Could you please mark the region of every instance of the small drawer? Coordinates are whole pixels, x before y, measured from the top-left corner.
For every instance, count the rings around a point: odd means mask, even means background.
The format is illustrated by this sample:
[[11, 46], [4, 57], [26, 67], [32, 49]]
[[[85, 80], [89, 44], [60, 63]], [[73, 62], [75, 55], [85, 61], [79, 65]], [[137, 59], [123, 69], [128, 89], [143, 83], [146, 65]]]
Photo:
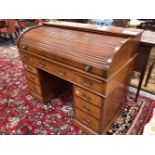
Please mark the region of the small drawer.
[[75, 116], [77, 120], [78, 120], [83, 124], [95, 130], [95, 131], [99, 131], [99, 121], [92, 117], [80, 110], [76, 108], [75, 109]]
[[32, 55], [23, 51], [20, 51], [20, 56], [22, 60], [27, 62], [27, 61], [31, 62], [32, 60]]
[[35, 65], [37, 65], [39, 68], [47, 71], [50, 72], [50, 73], [60, 77], [61, 78], [65, 79], [66, 80], [73, 81], [74, 73], [70, 70], [69, 69], [64, 67], [60, 65], [58, 65], [52, 62], [50, 62], [46, 60], [35, 57], [32, 59], [35, 61], [33, 61]]
[[25, 71], [26, 76], [28, 80], [35, 83], [36, 84], [40, 85], [39, 77], [36, 75], [29, 72]]
[[28, 84], [30, 91], [31, 91], [37, 94], [42, 95], [42, 92], [40, 86], [39, 86], [28, 80]]
[[30, 90], [30, 92], [31, 96], [32, 96], [38, 100], [42, 102], [44, 102], [43, 97], [37, 94]]
[[37, 68], [34, 67], [28, 64], [23, 63], [25, 64], [23, 64], [25, 69], [26, 70], [32, 73], [37, 74], [38, 74], [38, 72]]
[[74, 97], [75, 108], [76, 107], [77, 107], [83, 111], [98, 119], [100, 119], [100, 109], [95, 106], [94, 106], [91, 104], [83, 100], [78, 97]]
[[99, 96], [88, 91], [77, 86], [74, 86], [74, 92], [75, 96], [77, 96], [85, 100], [86, 101], [87, 101], [99, 107], [101, 107], [102, 102], [102, 98]]
[[75, 79], [76, 83], [82, 86], [83, 87], [90, 88], [90, 89], [98, 92], [99, 93], [103, 93], [101, 94], [105, 93], [105, 83], [104, 82], [93, 78], [89, 78], [77, 73], [75, 77]]
[[57, 68], [56, 68], [55, 72], [57, 76], [58, 75], [62, 78], [66, 80], [68, 80], [72, 82], [74, 82], [74, 72], [73, 72], [70, 70], [66, 68], [62, 68], [61, 66]]

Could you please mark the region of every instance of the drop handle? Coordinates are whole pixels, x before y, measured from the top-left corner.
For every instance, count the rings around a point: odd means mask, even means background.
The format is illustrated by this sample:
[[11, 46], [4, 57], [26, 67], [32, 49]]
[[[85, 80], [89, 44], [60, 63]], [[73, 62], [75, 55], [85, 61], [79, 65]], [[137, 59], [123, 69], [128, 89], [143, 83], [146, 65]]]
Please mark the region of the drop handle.
[[36, 79], [34, 77], [30, 77], [30, 80], [33, 81]]
[[24, 55], [23, 58], [24, 59], [26, 60], [27, 58], [27, 60], [30, 59], [30, 56], [26, 55]]
[[57, 73], [61, 76], [67, 75], [66, 74], [66, 72], [64, 71], [60, 71]]
[[83, 117], [82, 122], [87, 125], [90, 124], [91, 121], [89, 120], [85, 120]]
[[27, 46], [23, 45], [20, 47], [25, 50], [27, 49]]
[[90, 101], [91, 99], [92, 98], [86, 95], [87, 94], [82, 94], [83, 98], [85, 98], [85, 99]]
[[84, 106], [83, 105], [82, 110], [86, 112], [90, 112], [92, 110], [88, 108]]
[[43, 62], [39, 62], [39, 66], [43, 68], [45, 67], [45, 64]]
[[29, 71], [32, 71], [32, 68], [28, 67], [25, 68]]
[[90, 65], [86, 65], [84, 68], [85, 71], [88, 72], [91, 70], [91, 66]]
[[33, 87], [29, 87], [29, 88], [31, 91], [35, 91], [37, 90]]
[[83, 84], [86, 86], [92, 86], [93, 84], [93, 82], [88, 80], [83, 80]]

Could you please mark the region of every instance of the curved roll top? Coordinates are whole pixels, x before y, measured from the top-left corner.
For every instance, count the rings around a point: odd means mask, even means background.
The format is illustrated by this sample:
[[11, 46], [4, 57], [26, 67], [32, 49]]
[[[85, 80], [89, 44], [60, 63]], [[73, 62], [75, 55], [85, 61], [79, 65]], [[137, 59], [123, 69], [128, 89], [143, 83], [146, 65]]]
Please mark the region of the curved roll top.
[[[61, 61], [65, 64], [81, 69], [87, 72], [93, 73], [104, 77], [109, 76], [108, 71], [110, 70], [110, 66], [112, 66], [114, 60], [115, 68], [120, 61], [121, 61], [123, 52], [127, 52], [129, 49], [123, 49], [127, 51], [122, 51], [121, 48], [128, 45], [128, 47], [131, 46], [131, 38], [123, 37], [119, 35], [114, 35], [110, 33], [102, 33], [96, 29], [96, 32], [85, 29], [80, 29], [75, 27], [75, 25], [73, 29], [70, 25], [69, 27], [56, 24], [51, 25], [45, 24], [45, 25], [37, 27], [32, 28], [24, 32], [21, 36], [18, 41], [18, 47], [21, 51], [26, 50], [31, 51], [32, 54], [37, 54], [48, 57], [56, 61]], [[132, 53], [132, 49], [128, 52]], [[132, 41], [132, 45], [133, 43], [135, 41]]]

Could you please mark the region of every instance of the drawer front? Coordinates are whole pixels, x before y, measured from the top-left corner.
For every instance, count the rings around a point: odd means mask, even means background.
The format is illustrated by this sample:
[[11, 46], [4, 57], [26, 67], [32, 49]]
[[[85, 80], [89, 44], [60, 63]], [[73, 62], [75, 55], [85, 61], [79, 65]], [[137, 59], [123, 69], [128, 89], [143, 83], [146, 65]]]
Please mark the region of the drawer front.
[[26, 63], [22, 64], [24, 65], [25, 70], [30, 72], [34, 74], [38, 74], [38, 72], [37, 68], [34, 67], [28, 64], [24, 64]]
[[40, 85], [39, 77], [38, 76], [27, 71], [25, 71], [26, 76], [28, 80], [36, 84]]
[[31, 91], [37, 94], [42, 95], [42, 92], [40, 87], [32, 82], [28, 80], [28, 84], [30, 91]]
[[74, 86], [74, 92], [75, 96], [77, 96], [85, 100], [86, 101], [87, 101], [99, 107], [101, 107], [102, 102], [102, 98], [99, 96], [88, 91], [81, 88], [77, 86]]
[[70, 70], [66, 68], [59, 65], [53, 63], [46, 60], [35, 57], [33, 59], [33, 63], [41, 69], [45, 70], [51, 73], [52, 74], [53, 74], [66, 80], [73, 81], [74, 73]]
[[98, 119], [100, 119], [100, 109], [85, 101], [77, 97], [74, 97], [75, 108], [76, 107], [77, 107], [83, 111]]
[[38, 100], [42, 102], [44, 102], [44, 101], [43, 97], [30, 90], [30, 92], [31, 96], [32, 96]]
[[99, 131], [99, 121], [85, 113], [80, 110], [76, 108], [75, 111], [75, 116], [77, 120], [78, 120], [83, 124], [95, 130], [95, 131]]
[[[58, 65], [54, 63], [47, 60], [45, 60], [36, 56], [30, 54], [26, 52], [22, 51], [23, 52], [20, 52], [21, 59], [25, 62], [27, 62], [31, 63], [38, 68], [42, 69], [46, 71], [50, 72], [50, 73], [60, 77], [66, 80], [72, 81], [76, 81], [73, 79], [74, 77], [75, 76], [73, 71], [60, 65]], [[32, 69], [27, 69], [30, 70]]]
[[20, 55], [21, 59], [25, 62], [32, 62], [33, 64], [33, 59], [32, 61], [33, 57], [32, 54], [22, 51], [20, 51]]
[[102, 93], [102, 95], [105, 91], [105, 83], [102, 81], [101, 81], [91, 78], [86, 77], [80, 74], [76, 74], [75, 79], [77, 84], [81, 85], [82, 87], [91, 88], [89, 89], [99, 92], [97, 93]]

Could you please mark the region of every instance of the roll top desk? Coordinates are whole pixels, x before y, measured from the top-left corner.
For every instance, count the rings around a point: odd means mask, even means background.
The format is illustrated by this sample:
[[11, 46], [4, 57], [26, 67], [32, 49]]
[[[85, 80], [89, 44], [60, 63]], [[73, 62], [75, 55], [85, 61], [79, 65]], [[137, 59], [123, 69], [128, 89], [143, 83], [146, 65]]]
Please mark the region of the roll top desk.
[[70, 82], [73, 86], [73, 96], [74, 104], [73, 102], [74, 112], [73, 123], [87, 134], [105, 134], [107, 128], [114, 121], [126, 99], [127, 95], [127, 88], [130, 75], [133, 69], [136, 58], [138, 54], [139, 42], [142, 32], [141, 30], [127, 29], [112, 27], [98, 27], [94, 25], [63, 22], [53, 22], [49, 23], [44, 23], [43, 26], [34, 27], [29, 29], [22, 34], [18, 41], [18, 47], [22, 62], [24, 67], [28, 85], [31, 95], [40, 100], [43, 104], [45, 103], [60, 93], [65, 86], [65, 81]]

